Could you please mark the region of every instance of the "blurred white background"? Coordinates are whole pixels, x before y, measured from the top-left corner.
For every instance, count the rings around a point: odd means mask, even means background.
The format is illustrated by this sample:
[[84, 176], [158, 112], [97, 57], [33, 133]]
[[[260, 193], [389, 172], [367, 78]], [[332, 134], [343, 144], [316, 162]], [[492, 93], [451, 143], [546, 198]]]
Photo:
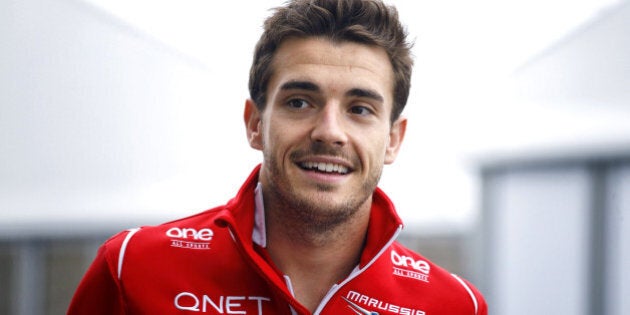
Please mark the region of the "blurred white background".
[[[190, 214], [225, 202], [235, 191], [252, 167], [260, 161], [260, 154], [247, 146], [241, 117], [253, 47], [269, 10], [283, 1], [162, 1], [61, 0], [57, 1], [9, 1], [3, 15], [0, 85], [0, 122], [2, 162], [0, 166], [0, 225], [4, 231], [34, 229], [41, 223], [55, 223], [59, 227], [153, 223]], [[410, 119], [409, 130], [399, 161], [386, 169], [381, 186], [391, 195], [406, 223], [423, 229], [466, 228], [475, 221], [478, 206], [475, 167], [476, 158], [490, 154], [627, 140], [629, 132], [627, 104], [594, 106], [577, 102], [548, 104], [515, 99], [509, 89], [517, 70], [621, 5], [619, 0], [489, 1], [390, 1], [397, 6], [414, 42], [415, 65], [410, 100], [404, 114]]]
[[[626, 298], [630, 292], [628, 218], [630, 205], [630, 0], [508, 0], [452, 1], [392, 0], [414, 42], [415, 63], [410, 100], [404, 113], [409, 119], [408, 131], [399, 159], [385, 170], [380, 186], [391, 196], [408, 227], [400, 237], [432, 259], [469, 278], [482, 289], [496, 314], [627, 314], [630, 306]], [[227, 202], [262, 156], [247, 145], [242, 119], [251, 56], [265, 16], [283, 1], [129, 0], [0, 0], [0, 284], [0, 313], [27, 315], [63, 313], [78, 281], [103, 239], [117, 230], [179, 218]]]

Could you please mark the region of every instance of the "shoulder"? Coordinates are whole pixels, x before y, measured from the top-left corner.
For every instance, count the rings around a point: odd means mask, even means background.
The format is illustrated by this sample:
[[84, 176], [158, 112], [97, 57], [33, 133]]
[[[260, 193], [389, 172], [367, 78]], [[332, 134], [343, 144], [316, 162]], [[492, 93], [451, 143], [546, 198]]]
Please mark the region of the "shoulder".
[[477, 288], [468, 281], [462, 277], [452, 273], [417, 252], [412, 250], [397, 242], [394, 242], [387, 253], [390, 257], [384, 257], [391, 264], [392, 274], [398, 278], [408, 278], [407, 284], [417, 287], [420, 292], [430, 292], [429, 294], [433, 296], [435, 301], [441, 301], [446, 304], [458, 305], [467, 308], [474, 309], [475, 314], [484, 314], [487, 312], [484, 298]]
[[173, 239], [209, 241], [213, 236], [216, 229], [215, 219], [218, 215], [225, 207], [221, 206], [186, 217], [154, 226], [145, 226], [135, 229], [130, 230], [136, 243], [135, 239], [140, 239], [148, 245], [155, 241], [161, 242], [165, 239]]
[[220, 206], [186, 217], [156, 225], [150, 226], [143, 226], [135, 228], [131, 228], [120, 232], [114, 235], [104, 242], [104, 246], [110, 250], [117, 249], [124, 245], [125, 241], [130, 242], [133, 237], [134, 241], [139, 237], [148, 241], [156, 239], [160, 239], [164, 236], [175, 235], [187, 235], [191, 237], [202, 234], [207, 234], [210, 226], [214, 226], [214, 219], [221, 210], [224, 210], [225, 206]]
[[157, 253], [161, 255], [167, 252], [169, 248], [209, 249], [211, 241], [215, 236], [217, 230], [224, 232], [223, 229], [217, 229], [213, 219], [225, 208], [221, 206], [187, 217], [153, 226], [145, 226], [124, 230], [114, 235], [104, 242], [99, 253], [106, 259], [112, 270], [120, 279], [123, 267], [132, 256], [135, 261], [142, 257], [150, 257]]

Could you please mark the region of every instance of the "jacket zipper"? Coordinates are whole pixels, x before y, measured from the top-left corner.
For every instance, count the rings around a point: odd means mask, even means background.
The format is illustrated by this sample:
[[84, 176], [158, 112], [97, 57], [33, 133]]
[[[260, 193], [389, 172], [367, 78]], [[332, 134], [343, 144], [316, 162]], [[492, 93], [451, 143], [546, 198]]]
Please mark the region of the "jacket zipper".
[[[241, 239], [238, 236], [238, 232], [234, 231], [233, 226], [227, 219], [222, 219], [227, 223], [227, 227], [232, 239], [236, 246], [244, 257], [263, 278], [273, 287], [279, 287], [269, 277], [263, 269], [254, 261], [252, 259], [245, 249]], [[284, 296], [289, 308], [292, 315], [301, 314], [296, 309], [304, 308], [300, 305], [292, 305], [291, 301], [294, 300], [294, 297], [281, 288], [278, 288], [282, 296]]]
[[324, 297], [313, 314], [314, 315], [319, 315], [323, 309], [333, 296], [345, 285], [358, 276], [370, 267], [390, 246], [396, 239], [400, 233], [402, 229], [402, 225], [399, 226], [390, 239], [372, 259], [362, 268], [356, 268], [352, 271], [350, 275], [340, 283], [333, 286]]

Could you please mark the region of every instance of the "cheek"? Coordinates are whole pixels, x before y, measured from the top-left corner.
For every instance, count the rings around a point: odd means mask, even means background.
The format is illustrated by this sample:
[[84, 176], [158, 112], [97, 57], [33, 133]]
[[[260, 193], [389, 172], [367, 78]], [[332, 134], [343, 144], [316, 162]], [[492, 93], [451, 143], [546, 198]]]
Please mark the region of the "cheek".
[[359, 156], [359, 158], [372, 167], [379, 166], [383, 164], [385, 159], [386, 145], [386, 140], [381, 137], [377, 136], [365, 135], [365, 137], [358, 138], [360, 141], [356, 152]]
[[282, 142], [281, 133], [278, 129], [273, 127], [279, 125], [274, 120], [267, 119], [263, 125], [263, 134], [262, 138], [263, 140], [263, 144], [266, 150], [274, 150], [274, 146], [275, 147], [279, 146], [277, 145]]
[[284, 128], [275, 128], [266, 128], [264, 134], [263, 138], [264, 144], [264, 150], [266, 155], [273, 155], [274, 160], [282, 160], [287, 153], [288, 147], [290, 144], [290, 138], [289, 135], [292, 134], [282, 129]]

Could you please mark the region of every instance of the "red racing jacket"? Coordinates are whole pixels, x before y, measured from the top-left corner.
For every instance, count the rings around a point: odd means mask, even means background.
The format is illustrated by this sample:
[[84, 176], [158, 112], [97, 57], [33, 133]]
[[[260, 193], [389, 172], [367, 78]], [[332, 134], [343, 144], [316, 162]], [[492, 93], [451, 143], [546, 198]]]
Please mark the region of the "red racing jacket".
[[[260, 165], [254, 170], [235, 197], [226, 204], [186, 218], [155, 226], [128, 230], [113, 236], [101, 246], [95, 259], [79, 285], [68, 310], [69, 315], [124, 314], [248, 314], [258, 315], [281, 314], [311, 314], [293, 297], [290, 280], [275, 267], [265, 253], [264, 212], [261, 195], [257, 184]], [[400, 314], [405, 315], [460, 315], [487, 314], [487, 305], [479, 291], [464, 279], [450, 273], [395, 241], [402, 228], [402, 223], [389, 199], [379, 188], [373, 194], [373, 202], [366, 242], [359, 264], [347, 278], [333, 286], [313, 314], [350, 315]]]

